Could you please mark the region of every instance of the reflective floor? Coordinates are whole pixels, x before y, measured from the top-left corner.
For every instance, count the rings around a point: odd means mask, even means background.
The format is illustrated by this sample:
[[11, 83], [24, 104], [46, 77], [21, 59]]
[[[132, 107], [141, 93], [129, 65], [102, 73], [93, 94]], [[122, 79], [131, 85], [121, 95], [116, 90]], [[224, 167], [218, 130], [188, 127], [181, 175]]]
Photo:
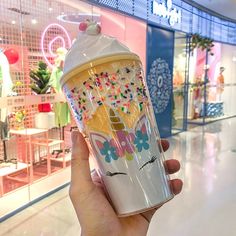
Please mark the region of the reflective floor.
[[[235, 222], [236, 216], [236, 118], [220, 121], [206, 126], [198, 127], [174, 137], [170, 139], [171, 145], [170, 149], [166, 154], [167, 158], [173, 157], [177, 159], [181, 162], [182, 168], [176, 177], [182, 178], [184, 185], [182, 193], [158, 210], [154, 216], [149, 229], [148, 236], [209, 236], [236, 235], [236, 226]], [[75, 236], [80, 235], [80, 228], [68, 196], [68, 188], [66, 188], [37, 203], [0, 224], [0, 235], [9, 236], [23, 235], [34, 236]]]

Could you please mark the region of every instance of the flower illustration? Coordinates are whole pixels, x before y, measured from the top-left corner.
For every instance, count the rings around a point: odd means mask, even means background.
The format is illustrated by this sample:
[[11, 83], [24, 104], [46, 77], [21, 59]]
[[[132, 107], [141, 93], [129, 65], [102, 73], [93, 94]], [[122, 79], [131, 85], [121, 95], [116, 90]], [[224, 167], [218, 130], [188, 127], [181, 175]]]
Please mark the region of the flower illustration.
[[104, 148], [100, 149], [100, 153], [105, 156], [105, 158], [106, 162], [110, 163], [112, 159], [115, 160], [119, 159], [118, 158], [117, 154], [116, 156], [116, 151], [114, 147], [110, 146], [110, 143], [107, 141], [106, 140], [103, 144], [103, 147]]
[[146, 150], [149, 148], [149, 144], [147, 143], [148, 139], [148, 135], [144, 133], [142, 133], [139, 129], [137, 132], [136, 130], [135, 136], [136, 136], [134, 141], [134, 145], [135, 144], [138, 151], [139, 152], [141, 152], [143, 148]]
[[125, 157], [129, 156], [129, 158], [125, 158], [130, 160], [132, 159], [130, 155], [127, 155], [134, 153], [135, 149], [133, 145], [134, 135], [131, 133], [126, 132], [122, 130], [116, 131], [117, 139], [113, 139], [110, 141], [111, 145], [115, 148], [117, 156], [121, 157]]

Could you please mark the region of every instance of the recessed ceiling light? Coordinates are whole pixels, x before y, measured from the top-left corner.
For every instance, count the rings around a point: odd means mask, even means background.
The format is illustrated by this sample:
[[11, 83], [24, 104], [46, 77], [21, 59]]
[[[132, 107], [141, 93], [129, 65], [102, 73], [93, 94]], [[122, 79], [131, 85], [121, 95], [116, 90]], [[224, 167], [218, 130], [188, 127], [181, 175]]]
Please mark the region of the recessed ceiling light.
[[16, 21], [14, 20], [11, 21], [12, 24], [16, 24]]
[[31, 22], [33, 24], [37, 24], [39, 22], [35, 19], [32, 19]]
[[54, 9], [52, 8], [50, 6], [48, 10], [51, 11]]

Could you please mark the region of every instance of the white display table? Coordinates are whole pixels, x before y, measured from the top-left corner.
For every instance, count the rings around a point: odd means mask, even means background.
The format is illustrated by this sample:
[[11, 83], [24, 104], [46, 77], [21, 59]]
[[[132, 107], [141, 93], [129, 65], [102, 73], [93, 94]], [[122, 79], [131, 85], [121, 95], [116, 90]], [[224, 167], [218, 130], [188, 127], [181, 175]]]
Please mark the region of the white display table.
[[34, 161], [33, 154], [33, 147], [36, 146], [44, 146], [46, 149], [46, 158], [45, 158], [47, 162], [47, 175], [51, 175], [51, 160], [52, 160], [56, 159], [51, 157], [52, 156], [50, 152], [50, 147], [58, 145], [61, 145], [62, 153], [62, 160], [59, 161], [63, 163], [63, 168], [66, 167], [65, 149], [64, 142], [65, 141], [61, 140], [49, 139], [48, 134], [48, 129], [44, 129], [28, 128], [29, 129], [17, 130], [10, 130], [10, 134], [12, 135], [23, 136], [25, 139], [26, 143], [28, 143], [29, 150], [30, 178], [30, 183], [34, 182], [33, 181], [33, 159]]

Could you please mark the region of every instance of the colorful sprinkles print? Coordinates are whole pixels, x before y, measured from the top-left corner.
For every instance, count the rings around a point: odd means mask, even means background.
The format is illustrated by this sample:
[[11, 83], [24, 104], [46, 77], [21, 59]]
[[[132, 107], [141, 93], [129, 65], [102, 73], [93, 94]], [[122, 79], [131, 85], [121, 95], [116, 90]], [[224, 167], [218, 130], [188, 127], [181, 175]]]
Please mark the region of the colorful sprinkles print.
[[131, 66], [118, 69], [115, 74], [109, 74], [106, 72], [102, 72], [99, 74], [94, 74], [94, 76], [90, 77], [85, 81], [81, 87], [74, 87], [71, 91], [72, 96], [74, 101], [77, 101], [77, 108], [75, 104], [74, 107], [79, 117], [79, 120], [84, 122], [91, 118], [91, 117], [99, 106], [105, 104], [110, 107], [118, 109], [119, 107], [124, 113], [130, 114], [130, 110], [129, 110], [131, 102], [135, 101], [138, 105], [141, 112], [143, 108], [143, 103], [147, 100], [146, 89], [144, 85], [143, 80], [142, 72], [141, 68]]

